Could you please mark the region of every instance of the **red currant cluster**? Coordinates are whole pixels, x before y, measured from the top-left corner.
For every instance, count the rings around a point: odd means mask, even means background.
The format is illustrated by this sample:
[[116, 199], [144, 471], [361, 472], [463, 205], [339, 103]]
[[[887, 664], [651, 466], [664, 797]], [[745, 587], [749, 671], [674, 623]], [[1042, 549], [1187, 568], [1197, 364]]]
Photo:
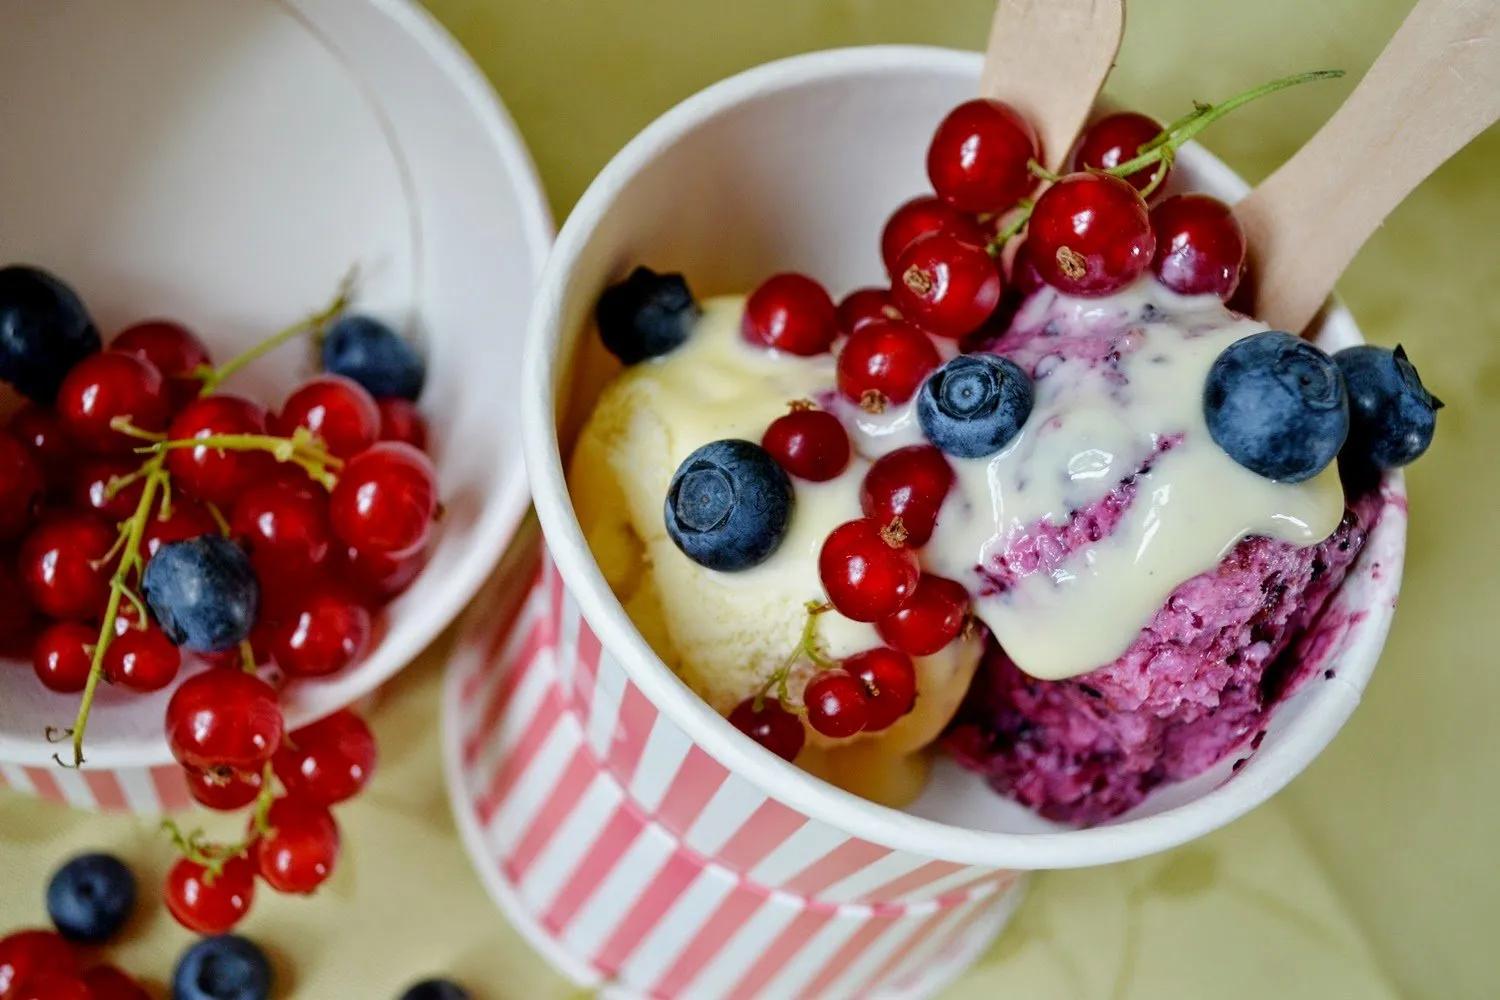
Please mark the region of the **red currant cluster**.
[[[899, 206], [883, 228], [880, 250], [890, 284], [856, 290], [836, 306], [822, 285], [803, 274], [781, 273], [763, 282], [747, 300], [741, 334], [752, 344], [802, 357], [835, 351], [838, 393], [871, 414], [909, 402], [944, 359], [938, 342], [958, 340], [964, 349], [976, 333], [1000, 333], [1002, 293], [1010, 287], [1012, 302], [1047, 284], [1068, 295], [1101, 296], [1120, 290], [1150, 270], [1175, 293], [1232, 296], [1245, 263], [1245, 237], [1227, 204], [1201, 194], [1179, 195], [1147, 207], [1170, 173], [1176, 150], [1216, 119], [1250, 100], [1302, 82], [1339, 75], [1321, 71], [1278, 80], [1215, 105], [1203, 104], [1168, 126], [1131, 112], [1098, 119], [1082, 136], [1071, 156], [1072, 172], [1060, 176], [1043, 168], [1036, 130], [1014, 108], [1000, 100], [978, 99], [961, 104], [939, 124], [927, 152], [927, 170], [935, 192]], [[788, 761], [799, 753], [806, 734], [787, 696], [786, 675], [801, 660], [821, 668], [806, 684], [800, 709], [816, 732], [835, 739], [885, 729], [912, 709], [917, 691], [912, 657], [937, 653], [961, 633], [968, 616], [970, 597], [959, 583], [923, 573], [917, 551], [929, 541], [954, 473], [939, 448], [923, 444], [894, 451], [870, 466], [861, 490], [862, 517], [835, 528], [820, 549], [819, 572], [828, 603], [809, 605], [808, 626], [797, 649], [760, 692], [735, 707], [730, 722]], [[841, 420], [807, 402], [796, 402], [764, 432], [762, 446], [790, 476], [814, 482], [832, 480], [848, 467], [852, 447]], [[858, 622], [872, 622], [887, 645], [835, 662], [822, 653], [814, 639], [816, 615], [830, 609]]]
[[[825, 541], [818, 564], [829, 604], [812, 603], [801, 643], [761, 692], [737, 706], [729, 721], [788, 761], [799, 753], [806, 736], [786, 691], [786, 677], [797, 664], [806, 660], [821, 669], [808, 680], [802, 699], [807, 722], [819, 733], [835, 739], [884, 730], [911, 711], [918, 691], [912, 657], [935, 654], [960, 634], [967, 618], [970, 598], [959, 583], [921, 572], [916, 549], [929, 540], [954, 475], [945, 458], [935, 447], [924, 445], [896, 450], [872, 464], [860, 490], [864, 517], [837, 527]], [[761, 445], [791, 475], [814, 482], [828, 481], [843, 472], [850, 460], [850, 443], [841, 421], [801, 400], [767, 428]], [[816, 640], [816, 617], [830, 609], [858, 621], [874, 623], [885, 645], [835, 661], [822, 652]]]
[[[73, 741], [72, 767], [83, 763], [84, 730], [100, 682], [131, 692], [159, 691], [177, 680], [185, 650], [199, 654], [210, 667], [179, 684], [166, 709], [166, 738], [196, 801], [218, 811], [254, 807], [250, 837], [229, 849], [177, 834], [185, 856], [168, 876], [167, 902], [181, 923], [205, 933], [228, 930], [248, 908], [255, 874], [280, 891], [309, 893], [328, 876], [338, 849], [338, 831], [327, 807], [356, 793], [368, 779], [376, 756], [373, 737], [360, 719], [344, 711], [284, 737], [278, 690], [259, 674], [273, 660], [281, 681], [330, 675], [357, 661], [371, 641], [374, 616], [421, 571], [438, 504], [434, 468], [424, 453], [426, 426], [409, 397], [376, 398], [366, 387], [393, 372], [390, 329], [362, 317], [339, 318], [348, 302], [343, 289], [332, 305], [216, 369], [202, 340], [180, 325], [159, 320], [133, 326], [70, 365], [49, 404], [34, 396], [0, 431], [0, 638], [9, 650], [30, 646], [35, 675], [51, 691], [82, 694], [77, 717], [70, 729], [48, 728], [48, 737]], [[306, 335], [322, 340], [326, 365], [336, 336], [358, 379], [328, 372], [303, 383], [275, 413], [247, 398], [217, 391], [226, 378], [273, 347]], [[383, 367], [367, 363], [374, 326], [382, 333]], [[29, 314], [19, 295], [11, 313], [39, 327], [53, 317]]]
[[[339, 829], [329, 807], [355, 796], [371, 778], [376, 761], [376, 741], [364, 721], [346, 709], [284, 736], [274, 691], [262, 681], [241, 672], [225, 670], [224, 678], [195, 684], [207, 673], [182, 684], [168, 709], [168, 733], [174, 754], [185, 766], [194, 798], [209, 808], [228, 811], [255, 805], [243, 841], [230, 845], [206, 844], [198, 831], [185, 835], [168, 824], [183, 855], [168, 872], [164, 893], [167, 908], [182, 925], [201, 934], [218, 934], [230, 930], [250, 911], [257, 877], [279, 893], [311, 894], [332, 874], [340, 849]], [[273, 778], [281, 783], [282, 795], [273, 795]]]

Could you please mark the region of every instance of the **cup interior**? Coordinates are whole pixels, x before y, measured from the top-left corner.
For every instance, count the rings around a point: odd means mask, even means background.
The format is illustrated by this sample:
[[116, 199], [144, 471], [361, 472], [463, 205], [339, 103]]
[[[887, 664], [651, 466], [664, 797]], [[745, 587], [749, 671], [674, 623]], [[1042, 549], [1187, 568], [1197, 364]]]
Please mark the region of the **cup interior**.
[[[589, 558], [562, 483], [559, 461], [613, 366], [594, 337], [589, 315], [601, 289], [637, 264], [684, 273], [698, 295], [745, 291], [776, 270], [803, 270], [824, 282], [836, 298], [855, 287], [884, 281], [877, 236], [894, 206], [929, 189], [923, 158], [932, 129], [947, 111], [976, 93], [979, 56], [933, 49], [884, 47], [819, 53], [764, 66], [712, 87], [669, 112], [634, 140], [603, 172], [570, 218], [544, 276], [531, 332], [533, 377], [557, 384], [558, 400], [540, 399], [526, 411], [529, 466], [548, 544], [585, 615], [642, 688], [717, 757], [813, 815], [884, 843], [910, 838], [912, 849], [961, 860], [1019, 867], [1075, 866], [1143, 854], [1181, 842], [1238, 816], [1288, 782], [1329, 741], [1355, 705], [1383, 640], [1399, 578], [1405, 516], [1385, 518], [1339, 598], [1352, 607], [1353, 623], [1321, 651], [1336, 680], [1306, 685], [1280, 707], [1258, 751], [1228, 780], [1239, 753], [1191, 781], [1165, 787], [1130, 813], [1103, 827], [1074, 831], [1052, 824], [987, 788], [979, 776], [943, 760], [922, 797], [905, 811], [889, 810], [848, 796], [771, 758], [694, 699], [637, 637]], [[1189, 146], [1178, 159], [1173, 184], [1235, 201], [1247, 189], [1242, 181], [1203, 149]], [[1342, 347], [1361, 338], [1342, 308], [1333, 310], [1321, 334], [1325, 346]], [[1399, 507], [1400, 481], [1385, 484]]]
[[[520, 139], [478, 72], [426, 14], [404, 0], [351, 4], [330, 0], [80, 0], [64, 4], [0, 5], [0, 132], [7, 138], [0, 166], [0, 263], [31, 262], [52, 270], [80, 292], [105, 340], [135, 321], [165, 315], [194, 328], [221, 362], [326, 303], [349, 268], [358, 267], [355, 308], [381, 316], [422, 344], [430, 370], [422, 399], [446, 511], [423, 576], [385, 612], [377, 643], [357, 666], [325, 680], [297, 682], [286, 693], [290, 724], [309, 721], [367, 693], [416, 655], [459, 610], [480, 584], [525, 511], [528, 499], [514, 424], [522, 325], [552, 230], [545, 199]], [[42, 764], [52, 757], [42, 729], [70, 723], [78, 699], [42, 691], [25, 663], [0, 669], [0, 760]], [[103, 692], [89, 724], [90, 766], [132, 766], [168, 760], [159, 728], [167, 693], [145, 697]], [[250, 367], [225, 387], [273, 407], [313, 368], [307, 351], [290, 345]], [[18, 403], [0, 386], [0, 415]]]

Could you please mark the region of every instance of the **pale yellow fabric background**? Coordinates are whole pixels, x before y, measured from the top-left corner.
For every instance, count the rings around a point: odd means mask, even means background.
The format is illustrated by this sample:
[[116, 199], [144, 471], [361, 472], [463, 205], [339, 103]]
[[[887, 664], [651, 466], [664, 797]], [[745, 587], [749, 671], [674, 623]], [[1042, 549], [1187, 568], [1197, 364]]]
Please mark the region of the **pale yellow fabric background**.
[[[1493, 130], [1424, 186], [1379, 232], [1340, 287], [1371, 340], [1406, 344], [1447, 408], [1436, 447], [1410, 474], [1412, 525], [1406, 587], [1390, 645], [1359, 714], [1327, 754], [1274, 803], [1196, 845], [1114, 869], [1042, 875], [1009, 934], [948, 994], [954, 998], [1277, 998], [1494, 997], [1500, 890], [1495, 765], [1500, 762], [1500, 667], [1493, 651], [1500, 608], [1500, 533], [1494, 525], [1500, 481], [1493, 441], [1500, 432], [1500, 135]], [[477, 59], [502, 93], [532, 148], [560, 219], [605, 159], [660, 110], [721, 76], [780, 55], [841, 44], [904, 40], [976, 48], [984, 39], [991, 0], [776, 0], [429, 0], [430, 7]], [[389, 688], [374, 717], [386, 759], [366, 797], [339, 811], [347, 845], [339, 873], [315, 900], [262, 897], [244, 929], [274, 953], [288, 998], [382, 998], [423, 973], [446, 972], [466, 981], [480, 999], [565, 997], [571, 993], [510, 931], [472, 877], [450, 821], [435, 742], [437, 686], [445, 645], [441, 643]], [[1213, 98], [1283, 73], [1330, 65], [1361, 73], [1410, 5], [1404, 0], [1133, 0], [1129, 32], [1110, 91], [1119, 101], [1171, 118], [1195, 98]], [[45, 920], [41, 891], [49, 869], [73, 851], [112, 848], [136, 863], [149, 893], [169, 861], [169, 848], [146, 821], [94, 817], [0, 793], [0, 931]], [[1353, 83], [1346, 80], [1253, 106], [1209, 133], [1206, 143], [1252, 180], [1262, 177], [1313, 131]], [[188, 935], [149, 902], [113, 954], [124, 965], [163, 984]]]

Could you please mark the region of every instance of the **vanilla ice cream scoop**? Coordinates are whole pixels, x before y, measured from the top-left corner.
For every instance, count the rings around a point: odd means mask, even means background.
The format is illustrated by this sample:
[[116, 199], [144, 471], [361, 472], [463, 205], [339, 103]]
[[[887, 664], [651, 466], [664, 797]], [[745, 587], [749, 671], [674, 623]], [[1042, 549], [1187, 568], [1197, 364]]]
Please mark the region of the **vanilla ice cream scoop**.
[[[604, 390], [580, 436], [569, 466], [569, 484], [581, 525], [604, 575], [647, 641], [689, 686], [722, 714], [761, 689], [797, 646], [808, 615], [807, 604], [824, 600], [816, 562], [824, 539], [836, 526], [860, 515], [859, 489], [870, 460], [857, 454], [843, 474], [828, 483], [795, 481], [795, 506], [782, 543], [760, 564], [734, 573], [707, 569], [683, 555], [667, 534], [662, 505], [677, 466], [703, 443], [723, 439], [759, 440], [768, 425], [796, 401], [824, 399], [835, 381], [832, 354], [804, 357], [770, 352], [746, 343], [740, 335], [743, 296], [707, 300], [688, 340], [669, 355], [628, 367]], [[934, 655], [914, 658], [918, 695], [914, 710], [887, 730], [854, 738], [878, 745], [882, 754], [898, 757], [920, 749], [939, 735], [967, 689], [981, 653], [982, 641], [970, 632]], [[851, 621], [831, 611], [816, 616], [816, 637], [823, 650], [834, 659], [883, 645], [873, 625]], [[841, 767], [817, 749], [830, 743], [809, 730], [810, 750], [802, 762], [827, 770]], [[802, 662], [792, 672], [788, 688], [795, 701], [816, 667]]]

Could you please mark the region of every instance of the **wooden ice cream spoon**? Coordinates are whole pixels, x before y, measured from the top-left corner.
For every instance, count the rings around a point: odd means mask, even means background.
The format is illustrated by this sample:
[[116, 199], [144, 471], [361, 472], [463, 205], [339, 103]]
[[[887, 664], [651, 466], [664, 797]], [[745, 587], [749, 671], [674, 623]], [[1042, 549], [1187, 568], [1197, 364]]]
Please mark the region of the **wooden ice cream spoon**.
[[1298, 152], [1234, 208], [1248, 239], [1253, 315], [1281, 330], [1301, 331], [1313, 320], [1352, 258], [1383, 220], [1420, 182], [1500, 116], [1500, 0], [1420, 0], [1342, 107]]
[[981, 76], [980, 96], [1002, 99], [1016, 108], [1038, 130], [1044, 165], [1055, 171], [1061, 169], [1114, 63], [1124, 31], [1124, 0], [1000, 0], [993, 20]]

